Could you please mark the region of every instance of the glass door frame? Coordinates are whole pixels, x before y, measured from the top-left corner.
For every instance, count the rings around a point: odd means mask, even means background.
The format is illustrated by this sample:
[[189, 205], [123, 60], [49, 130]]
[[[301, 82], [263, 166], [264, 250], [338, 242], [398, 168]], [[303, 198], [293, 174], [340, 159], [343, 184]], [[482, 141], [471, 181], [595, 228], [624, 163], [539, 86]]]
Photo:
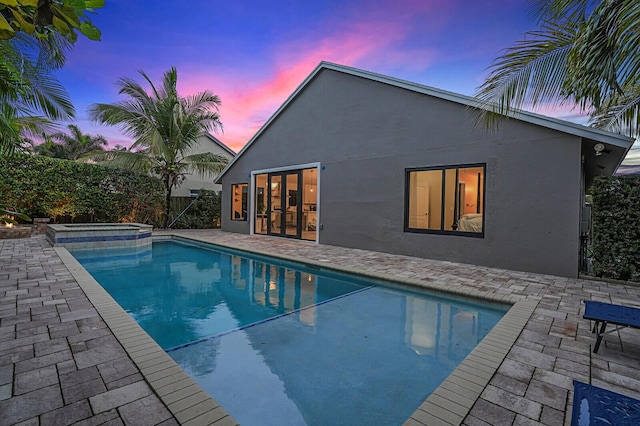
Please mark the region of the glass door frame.
[[[303, 170], [309, 169], [313, 169], [317, 170], [317, 190], [315, 210], [318, 224], [320, 224], [320, 199], [319, 194], [321, 182], [321, 171], [323, 167], [320, 162], [314, 162], [305, 164], [269, 169], [256, 170], [251, 172], [250, 177], [250, 235], [267, 235], [297, 239], [302, 239], [303, 214], [301, 206], [304, 187], [303, 176]], [[298, 174], [296, 219], [297, 229], [295, 235], [286, 235], [286, 228], [282, 228], [282, 225], [286, 220], [285, 216], [281, 214], [280, 223], [281, 227], [279, 232], [273, 232], [271, 228], [271, 178], [274, 176], [280, 176], [281, 182], [286, 181], [286, 176], [292, 174]], [[267, 228], [265, 233], [256, 233], [257, 210], [256, 187], [256, 176], [267, 174], [267, 187], [268, 193], [265, 197], [266, 211], [268, 219], [267, 222]], [[283, 192], [287, 187], [281, 183], [281, 203], [280, 207], [282, 211], [284, 206], [282, 203], [288, 198], [288, 193], [282, 198]], [[315, 231], [315, 239], [305, 239], [305, 241], [312, 241], [319, 242], [319, 232], [323, 226], [318, 225]]]
[[[268, 218], [267, 225], [267, 235], [301, 239], [302, 235], [302, 198], [300, 195], [296, 196], [296, 208], [295, 212], [296, 218], [295, 222], [296, 226], [295, 234], [288, 233], [287, 222], [287, 206], [291, 207], [289, 204], [290, 199], [289, 191], [294, 190], [288, 187], [287, 178], [290, 176], [296, 176], [297, 183], [295, 190], [297, 194], [302, 194], [302, 169], [288, 171], [272, 172], [267, 174], [267, 188], [269, 188], [267, 199], [266, 213]], [[272, 199], [273, 192], [272, 182], [273, 178], [279, 178], [280, 210], [273, 209], [274, 203]], [[280, 223], [276, 225], [271, 215], [273, 213], [280, 213], [279, 219]], [[274, 232], [274, 225], [279, 231]]]

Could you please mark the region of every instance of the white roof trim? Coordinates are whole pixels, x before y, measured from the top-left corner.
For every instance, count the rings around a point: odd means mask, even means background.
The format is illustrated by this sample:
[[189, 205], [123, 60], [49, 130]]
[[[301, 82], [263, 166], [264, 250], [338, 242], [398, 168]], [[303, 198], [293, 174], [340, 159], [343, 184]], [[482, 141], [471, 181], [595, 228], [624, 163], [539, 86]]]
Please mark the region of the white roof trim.
[[232, 149], [227, 146], [216, 137], [207, 132], [205, 132], [201, 135], [208, 137], [211, 141], [215, 143], [223, 149], [234, 157], [237, 155]]
[[[578, 136], [625, 148], [630, 146], [634, 139], [626, 136], [609, 132], [554, 118], [517, 109], [510, 118], [516, 119]], [[342, 72], [410, 90], [446, 100], [462, 104], [470, 107], [479, 108], [478, 100], [472, 97], [451, 92], [374, 73], [331, 63], [322, 62], [314, 74], [322, 68], [331, 69], [335, 71]]]
[[[327, 69], [375, 81], [454, 102], [475, 108], [479, 108], [478, 102], [475, 98], [399, 79], [351, 67], [323, 61], [313, 71], [296, 89], [238, 153], [222, 172], [216, 180], [218, 182], [226, 172], [244, 152], [249, 148], [289, 104], [321, 70]], [[635, 139], [625, 136], [542, 115], [521, 110], [516, 110], [510, 118], [530, 123], [580, 137], [620, 147], [627, 150], [632, 146]]]
[[291, 165], [287, 166], [263, 169], [251, 171], [252, 176], [253, 175], [285, 171], [296, 170], [308, 169], [315, 168], [321, 168], [321, 162], [311, 162], [313, 163], [308, 163], [296, 165]]

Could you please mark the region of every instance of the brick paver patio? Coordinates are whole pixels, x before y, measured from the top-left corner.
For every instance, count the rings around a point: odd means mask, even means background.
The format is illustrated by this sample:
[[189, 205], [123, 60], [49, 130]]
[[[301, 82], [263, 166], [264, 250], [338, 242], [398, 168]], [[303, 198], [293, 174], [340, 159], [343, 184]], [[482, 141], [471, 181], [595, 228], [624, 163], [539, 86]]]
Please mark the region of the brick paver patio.
[[51, 425], [77, 424], [81, 425], [154, 424], [170, 425], [178, 423], [150, 388], [118, 341], [114, 337], [67, 269], [43, 236], [22, 239], [0, 240], [0, 424]]
[[[436, 261], [266, 237], [232, 234], [219, 231], [181, 231], [171, 233], [231, 247], [365, 273], [444, 291], [503, 300], [534, 300], [537, 306], [494, 374], [490, 375], [486, 386], [479, 389], [481, 396], [461, 420], [463, 425], [560, 425], [569, 423], [572, 394], [572, 380], [576, 379], [640, 399], [640, 331], [627, 329], [607, 335], [598, 354], [590, 352], [594, 341], [589, 321], [582, 319], [583, 300], [594, 300], [640, 307], [640, 286], [557, 277]], [[87, 424], [169, 425], [180, 423], [157, 394], [155, 390], [82, 290], [73, 275], [42, 236], [22, 239], [0, 240], [0, 424], [50, 425], [67, 424]], [[407, 424], [446, 424], [436, 411], [414, 416]], [[463, 382], [458, 385], [462, 393], [467, 385]]]

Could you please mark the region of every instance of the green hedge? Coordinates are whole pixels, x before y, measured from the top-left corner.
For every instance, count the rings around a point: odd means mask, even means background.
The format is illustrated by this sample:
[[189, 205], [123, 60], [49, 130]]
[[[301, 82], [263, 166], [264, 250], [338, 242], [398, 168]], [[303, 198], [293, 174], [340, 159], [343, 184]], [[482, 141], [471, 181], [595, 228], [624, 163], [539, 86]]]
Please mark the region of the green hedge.
[[592, 213], [593, 235], [592, 247], [593, 271], [596, 276], [624, 280], [640, 281], [640, 175], [624, 175], [626, 176], [600, 177], [596, 179], [592, 188]]
[[163, 207], [164, 193], [162, 185], [158, 179], [137, 173], [102, 165], [98, 165], [31, 155], [17, 155], [7, 158], [0, 158], [0, 200], [32, 217], [49, 217], [55, 222], [138, 222], [158, 225]]

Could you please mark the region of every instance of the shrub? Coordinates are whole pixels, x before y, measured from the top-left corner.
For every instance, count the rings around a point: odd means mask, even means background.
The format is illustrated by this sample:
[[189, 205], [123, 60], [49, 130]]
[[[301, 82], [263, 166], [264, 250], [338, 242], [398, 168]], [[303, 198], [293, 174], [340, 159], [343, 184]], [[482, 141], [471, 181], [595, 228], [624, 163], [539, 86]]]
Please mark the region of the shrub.
[[593, 241], [591, 246], [593, 258], [593, 270], [596, 276], [624, 280], [640, 281], [640, 175], [627, 175], [625, 176], [601, 177], [596, 179], [592, 188], [592, 205]]
[[136, 222], [158, 224], [164, 201], [164, 191], [161, 183], [158, 179], [137, 173], [112, 167], [31, 155], [16, 155], [8, 158], [0, 158], [0, 201], [17, 208], [30, 217], [51, 217], [53, 222]]
[[[220, 192], [205, 190], [200, 190], [198, 197], [184, 214], [178, 218], [171, 228], [180, 229], [195, 229], [216, 228], [220, 227], [221, 196]], [[173, 213], [177, 216], [182, 212], [183, 208]], [[175, 203], [176, 207], [179, 204]]]

